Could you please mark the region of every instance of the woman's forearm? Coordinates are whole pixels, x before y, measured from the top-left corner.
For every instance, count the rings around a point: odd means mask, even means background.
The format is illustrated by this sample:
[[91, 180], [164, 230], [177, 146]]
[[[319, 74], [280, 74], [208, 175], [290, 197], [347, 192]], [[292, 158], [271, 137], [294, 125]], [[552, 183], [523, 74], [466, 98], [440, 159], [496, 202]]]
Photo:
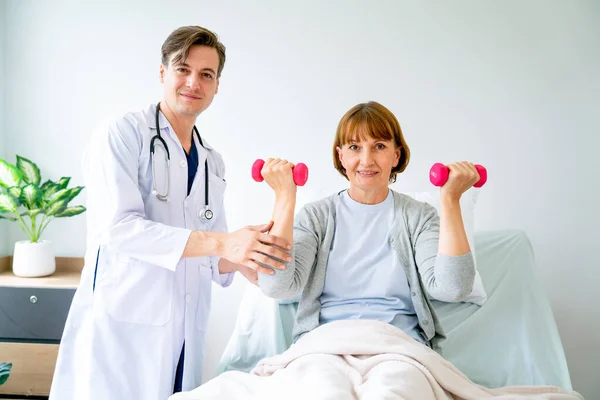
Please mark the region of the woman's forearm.
[[441, 200], [440, 221], [440, 225], [438, 253], [450, 256], [459, 256], [471, 252], [467, 238], [462, 217], [459, 199], [442, 196]]
[[[261, 289], [263, 293], [272, 298], [288, 298], [294, 296], [298, 290], [296, 264], [293, 257], [289, 263], [288, 261], [284, 270], [274, 270], [274, 274], [270, 275], [264, 274], [258, 274], [258, 285]], [[296, 200], [295, 195], [276, 195], [276, 199], [272, 219], [273, 225], [269, 233], [292, 243], [293, 243], [293, 231], [295, 204]], [[291, 250], [292, 258], [294, 255], [294, 249]]]
[[283, 239], [289, 243], [293, 243], [293, 230], [296, 199], [295, 193], [285, 194], [277, 194], [276, 197], [272, 220], [273, 222], [273, 226], [270, 231], [271, 235], [277, 236]]

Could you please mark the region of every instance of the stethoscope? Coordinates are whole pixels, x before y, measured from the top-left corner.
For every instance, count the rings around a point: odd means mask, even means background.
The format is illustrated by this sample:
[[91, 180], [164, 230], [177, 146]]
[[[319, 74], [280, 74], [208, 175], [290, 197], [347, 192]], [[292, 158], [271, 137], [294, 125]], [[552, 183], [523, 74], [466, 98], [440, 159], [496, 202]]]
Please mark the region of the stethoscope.
[[[161, 137], [159, 121], [160, 102], [156, 105], [155, 121], [157, 134], [151, 139], [150, 146], [150, 151], [152, 162], [152, 193], [160, 200], [165, 202], [169, 200], [170, 186], [170, 153], [166, 141]], [[158, 140], [163, 147], [165, 154], [165, 158], [167, 173], [167, 189], [166, 194], [160, 194], [156, 188], [155, 175], [155, 159], [154, 155], [155, 145], [155, 140]], [[206, 221], [211, 220], [214, 215], [209, 206], [209, 175], [207, 158], [205, 161], [205, 206], [199, 214], [199, 218]], [[203, 144], [202, 140], [195, 125], [194, 125], [193, 130], [195, 133], [201, 146], [206, 149]]]

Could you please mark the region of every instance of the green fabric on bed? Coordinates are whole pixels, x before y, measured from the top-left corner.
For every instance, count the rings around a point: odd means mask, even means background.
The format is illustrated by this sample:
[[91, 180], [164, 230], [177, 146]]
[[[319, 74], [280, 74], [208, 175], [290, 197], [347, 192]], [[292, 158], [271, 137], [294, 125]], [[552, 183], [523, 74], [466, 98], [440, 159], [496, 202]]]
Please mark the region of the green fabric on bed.
[[483, 232], [475, 235], [475, 244], [478, 266], [489, 299], [482, 308], [464, 303], [453, 304], [434, 301], [434, 306], [448, 337], [442, 345], [441, 353], [473, 381], [489, 387], [524, 384], [535, 385], [548, 384], [572, 390], [564, 352], [550, 305], [537, 274], [537, 268], [531, 244], [523, 231], [511, 231]]

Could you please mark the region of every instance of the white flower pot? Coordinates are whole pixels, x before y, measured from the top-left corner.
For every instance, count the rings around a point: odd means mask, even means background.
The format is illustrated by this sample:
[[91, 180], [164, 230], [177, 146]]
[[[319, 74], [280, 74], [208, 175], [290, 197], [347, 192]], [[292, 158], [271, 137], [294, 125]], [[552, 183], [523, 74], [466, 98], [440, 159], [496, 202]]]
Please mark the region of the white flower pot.
[[12, 264], [13, 273], [17, 276], [24, 277], [39, 277], [51, 275], [55, 272], [56, 267], [54, 254], [51, 242], [43, 240], [36, 243], [28, 241], [19, 241], [15, 243]]

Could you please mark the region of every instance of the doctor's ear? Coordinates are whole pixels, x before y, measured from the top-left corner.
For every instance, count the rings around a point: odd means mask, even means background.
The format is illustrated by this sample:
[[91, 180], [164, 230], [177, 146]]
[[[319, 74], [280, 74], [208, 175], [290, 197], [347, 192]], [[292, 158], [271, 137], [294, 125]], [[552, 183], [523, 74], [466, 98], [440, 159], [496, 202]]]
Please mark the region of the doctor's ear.
[[165, 67], [161, 64], [159, 68], [159, 74], [160, 82], [163, 83], [164, 83], [164, 79]]

